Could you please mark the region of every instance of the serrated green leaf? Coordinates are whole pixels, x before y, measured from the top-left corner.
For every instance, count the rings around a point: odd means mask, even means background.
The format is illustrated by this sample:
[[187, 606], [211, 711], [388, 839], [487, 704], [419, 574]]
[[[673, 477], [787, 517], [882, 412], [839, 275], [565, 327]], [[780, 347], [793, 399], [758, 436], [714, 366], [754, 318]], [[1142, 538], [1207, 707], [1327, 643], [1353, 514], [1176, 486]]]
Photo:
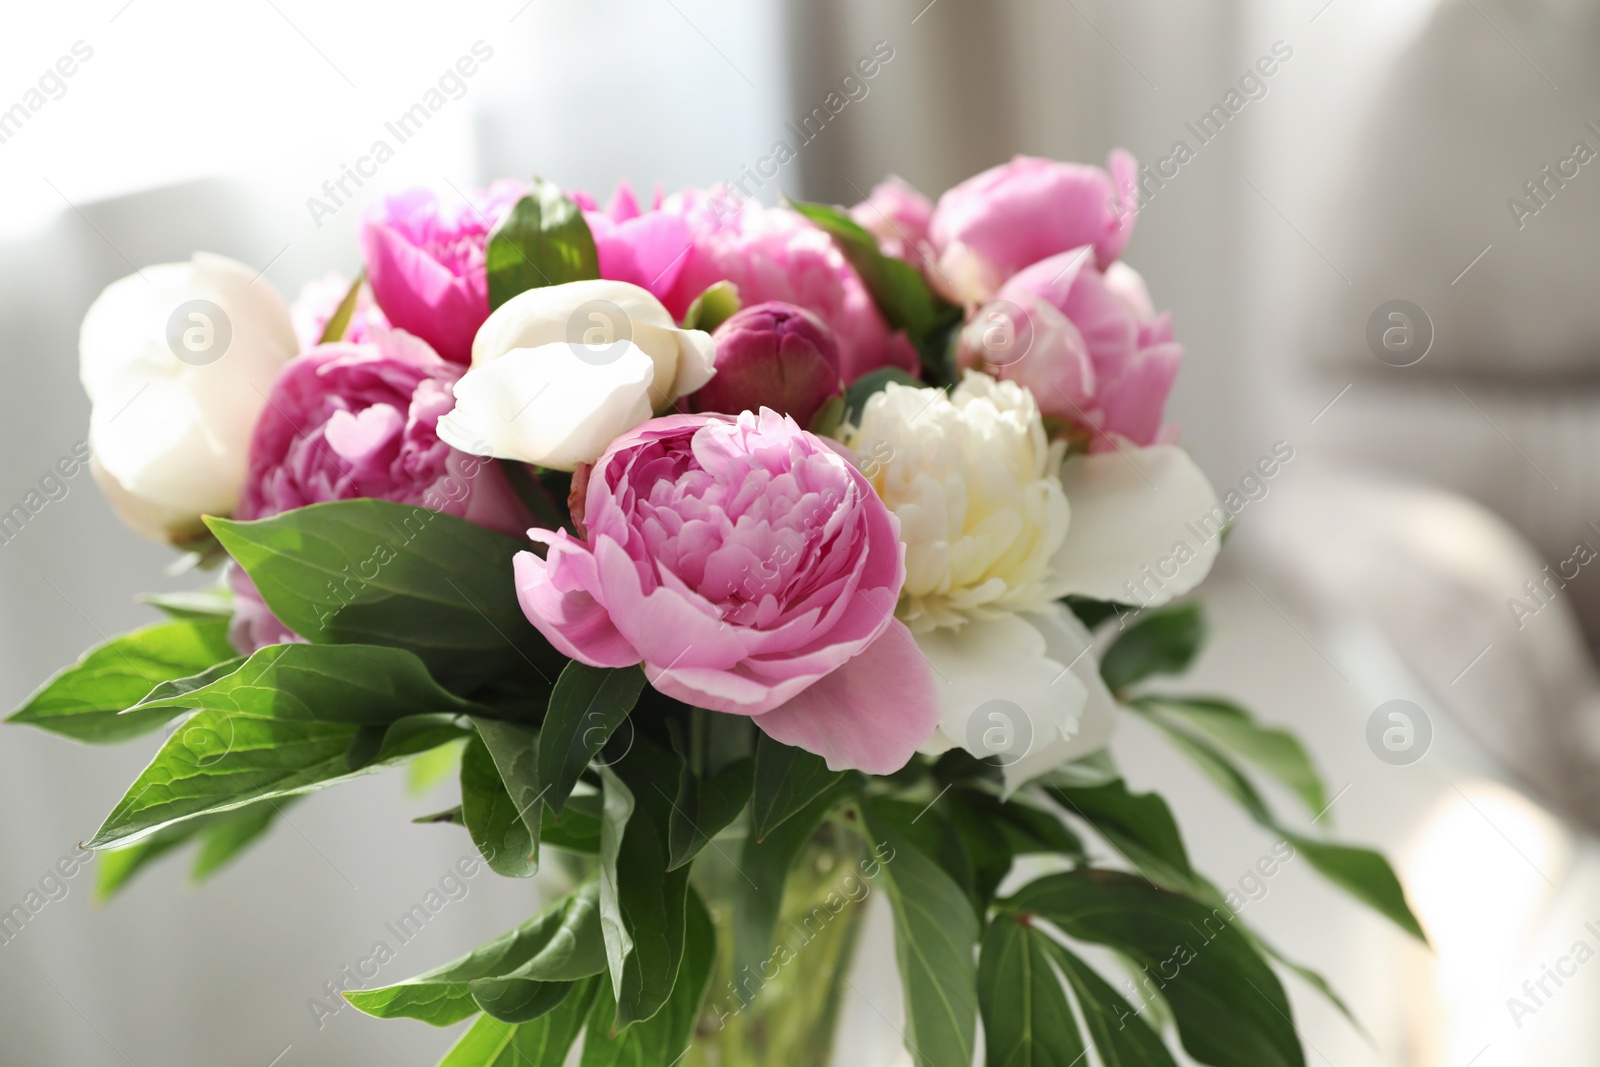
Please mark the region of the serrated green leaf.
[[990, 924], [983, 939], [978, 972], [978, 993], [985, 1034], [986, 1064], [990, 1067], [1076, 1067], [1087, 1053], [1061, 983], [1051, 967], [1045, 944], [1049, 940], [1011, 915], [999, 915]]
[[1103, 1067], [1176, 1067], [1175, 1061], [1154, 1028], [1136, 1021], [1139, 1014], [1112, 986], [1078, 957], [1056, 942], [1045, 939], [1045, 950], [1061, 970], [1073, 992]]
[[978, 921], [967, 895], [933, 860], [915, 848], [900, 810], [876, 799], [861, 803], [861, 813], [870, 838], [882, 852], [886, 888], [894, 918], [896, 955], [904, 987], [906, 1022], [903, 1037], [916, 1067], [970, 1067], [973, 1058], [978, 1004], [974, 948], [979, 935]]
[[612, 1002], [607, 988], [602, 985], [595, 1010], [591, 1013], [580, 1067], [669, 1067], [680, 1062], [694, 1035], [696, 1021], [709, 982], [716, 955], [715, 931], [709, 914], [698, 893], [691, 889], [687, 896], [682, 959], [668, 1002], [655, 1015], [615, 1036], [607, 1023]]
[[439, 1063], [438, 1067], [563, 1067], [569, 1051], [583, 1029], [604, 980], [602, 975], [580, 981], [555, 1009], [530, 1023], [520, 1024], [503, 1022], [486, 1015], [480, 1016]]
[[527, 686], [531, 695], [525, 702], [537, 709], [564, 660], [532, 626], [520, 608], [512, 578], [512, 558], [529, 544], [428, 508], [370, 499], [318, 503], [250, 523], [211, 518], [206, 520], [229, 553], [250, 574], [267, 605], [287, 626], [314, 644], [372, 644], [413, 652], [446, 689], [468, 695], [489, 680], [511, 676]]
[[466, 744], [461, 762], [460, 781], [462, 798], [461, 818], [478, 850], [493, 871], [505, 877], [526, 878], [537, 874], [539, 841], [508, 791], [493, 757], [481, 736], [475, 736]]
[[753, 759], [743, 758], [729, 765], [717, 774], [705, 779], [696, 776], [685, 764], [672, 810], [669, 828], [670, 854], [669, 870], [675, 870], [691, 862], [714, 836], [727, 827], [743, 810], [751, 795], [754, 769]]
[[164, 622], [116, 637], [90, 650], [80, 660], [45, 683], [8, 721], [29, 724], [85, 742], [118, 743], [156, 730], [182, 712], [181, 708], [152, 708], [129, 715], [118, 714], [136, 704], [159, 684], [196, 675], [222, 662], [237, 660], [237, 653], [227, 639], [227, 619], [212, 618]]
[[559, 815], [584, 769], [600, 752], [612, 734], [633, 709], [645, 684], [641, 668], [595, 668], [574, 660], [564, 667], [554, 687], [541, 730], [537, 759], [537, 777], [547, 787], [545, 802]]
[[784, 745], [762, 732], [756, 743], [753, 792], [751, 799], [752, 833], [758, 840], [763, 839], [837, 783], [845, 773], [830, 771], [822, 758], [800, 748]]
[[[126, 843], [166, 825], [207, 813], [231, 810], [259, 800], [311, 791], [385, 766], [461, 736], [454, 718], [480, 709], [436, 685], [416, 657], [398, 649], [356, 645], [334, 646], [286, 644], [262, 648], [233, 672], [187, 694], [140, 702], [134, 712], [153, 707], [200, 709], [170, 737], [86, 847], [104, 848]], [[387, 724], [392, 727], [374, 760], [353, 772], [346, 759], [360, 727]]]
[[394, 985], [345, 992], [346, 1000], [364, 1013], [381, 1018], [408, 1017], [439, 1026], [451, 1025], [480, 1011], [477, 993], [494, 1005], [513, 1005], [520, 994], [534, 994], [537, 987], [571, 983], [605, 971], [605, 955], [599, 920], [597, 884], [590, 882], [512, 931], [451, 962]]
[[485, 261], [489, 305], [491, 312], [519, 294], [533, 288], [599, 278], [598, 258], [593, 238], [579, 206], [553, 184], [535, 176], [530, 194], [521, 198], [491, 232], [486, 246]]
[[1157, 987], [1172, 1011], [1185, 1049], [1198, 1061], [1220, 1067], [1303, 1067], [1304, 1058], [1281, 984], [1249, 939], [1233, 925], [1231, 914], [1157, 887], [1138, 875], [1117, 871], [1086, 869], [1038, 878], [1000, 905], [1008, 912], [1045, 918], [1072, 939], [1110, 947], [1132, 959]]
[[635, 1023], [651, 1018], [667, 1002], [684, 950], [685, 899], [688, 889], [688, 868], [667, 871], [672, 797], [680, 775], [681, 758], [640, 736], [626, 757], [600, 769], [603, 786], [601, 861], [601, 914], [616, 1010], [611, 1031], [618, 1033]]
[[1206, 634], [1205, 622], [1201, 607], [1195, 603], [1169, 606], [1145, 613], [1138, 621], [1122, 632], [1106, 651], [1100, 662], [1101, 675], [1107, 686], [1115, 693], [1153, 675], [1180, 673], [1190, 665], [1204, 642]]

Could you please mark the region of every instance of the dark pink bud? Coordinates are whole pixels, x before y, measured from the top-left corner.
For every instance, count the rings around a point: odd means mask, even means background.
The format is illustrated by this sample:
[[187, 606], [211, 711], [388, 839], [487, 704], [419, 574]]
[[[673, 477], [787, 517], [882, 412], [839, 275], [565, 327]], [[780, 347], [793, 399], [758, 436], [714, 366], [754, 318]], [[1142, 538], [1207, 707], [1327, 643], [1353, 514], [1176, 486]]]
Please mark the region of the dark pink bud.
[[772, 301], [745, 308], [724, 322], [713, 334], [716, 347], [716, 376], [688, 399], [692, 411], [735, 414], [767, 407], [792, 417], [804, 427], [826, 401], [842, 393], [839, 346], [833, 332], [815, 315], [791, 303]]

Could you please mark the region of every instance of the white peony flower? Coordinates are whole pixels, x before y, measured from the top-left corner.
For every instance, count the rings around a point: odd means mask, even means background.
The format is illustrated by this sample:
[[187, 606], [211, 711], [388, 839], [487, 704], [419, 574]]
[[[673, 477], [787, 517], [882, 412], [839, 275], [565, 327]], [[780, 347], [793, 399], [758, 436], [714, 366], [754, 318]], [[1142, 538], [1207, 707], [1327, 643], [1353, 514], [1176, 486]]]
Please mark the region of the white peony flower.
[[197, 253], [190, 262], [152, 266], [109, 285], [88, 309], [80, 331], [80, 379], [92, 403], [90, 437], [95, 475], [119, 514], [133, 529], [153, 539], [181, 543], [203, 533], [200, 515], [227, 515], [233, 510], [244, 481], [251, 435], [278, 371], [298, 350], [289, 307], [267, 282], [247, 266], [221, 256]]
[[1100, 678], [1089, 632], [1060, 601], [1068, 593], [1153, 607], [1191, 590], [1209, 570], [1221, 539], [1196, 535], [1191, 521], [1210, 514], [1217, 501], [1208, 481], [1183, 451], [1170, 445], [1063, 459], [1063, 445], [1048, 443], [1036, 402], [1023, 386], [970, 371], [954, 392], [892, 385], [866, 402], [857, 424], [842, 427], [841, 437], [901, 525], [908, 574], [897, 613], [913, 632], [940, 681], [941, 723], [927, 751], [961, 745], [980, 757], [1000, 756], [1009, 790], [1042, 772], [1104, 746], [1112, 732], [1115, 703]]
[[494, 311], [478, 330], [473, 346], [472, 367], [455, 385], [456, 408], [439, 421], [439, 438], [460, 450], [567, 470], [597, 459], [616, 437], [673, 406], [677, 399], [702, 387], [714, 374], [715, 347], [705, 331], [679, 329], [663, 305], [645, 289], [626, 282], [591, 280], [537, 288], [519, 294]]

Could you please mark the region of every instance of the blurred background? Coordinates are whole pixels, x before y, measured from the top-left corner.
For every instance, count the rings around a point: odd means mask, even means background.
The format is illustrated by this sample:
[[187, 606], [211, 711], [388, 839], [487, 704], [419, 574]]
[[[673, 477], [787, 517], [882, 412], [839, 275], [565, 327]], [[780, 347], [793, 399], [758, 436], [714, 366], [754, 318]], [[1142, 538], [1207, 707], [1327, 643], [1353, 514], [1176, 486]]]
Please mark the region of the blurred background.
[[[40, 106], [0, 129], [0, 511], [19, 501], [85, 437], [89, 407], [76, 380], [76, 324], [98, 291], [136, 267], [214, 250], [252, 265], [291, 299], [309, 278], [358, 268], [353, 229], [363, 202], [381, 189], [539, 174], [603, 196], [622, 177], [644, 190], [735, 181], [881, 41], [893, 56], [842, 113], [761, 191], [851, 204], [890, 171], [932, 194], [1017, 152], [1100, 163], [1118, 145], [1153, 165], [1184, 141], [1193, 153], [1152, 181], [1128, 252], [1189, 349], [1170, 413], [1218, 490], [1236, 487], [1281, 441], [1294, 457], [1250, 499], [1205, 594], [1217, 637], [1197, 670], [1199, 687], [1227, 694], [1306, 737], [1338, 798], [1327, 817], [1343, 838], [1381, 846], [1395, 858], [1436, 951], [1429, 953], [1290, 862], [1249, 908], [1274, 943], [1327, 974], [1368, 1030], [1365, 1037], [1301, 984], [1288, 981], [1309, 1060], [1333, 1067], [1579, 1065], [1599, 1058], [1600, 867], [1592, 835], [1600, 825], [1600, 578], [1570, 561], [1600, 549], [1600, 245], [1599, 5], [1581, 0], [639, 0], [470, 0], [333, 5], [297, 0], [99, 0], [12, 10], [0, 42], [0, 113], [66, 55], [79, 61]], [[0, 951], [0, 1065], [430, 1064], [454, 1035], [344, 1012], [320, 1021], [307, 1005], [471, 849], [464, 833], [405, 821], [451, 804], [450, 785], [417, 797], [391, 774], [309, 797], [268, 840], [206, 886], [190, 889], [181, 863], [152, 869], [107, 907], [92, 903], [92, 865]], [[151, 619], [136, 593], [194, 587], [196, 576], [162, 578], [170, 554], [127, 533], [83, 475], [0, 549], [0, 705], [11, 707], [90, 644]], [[158, 742], [95, 749], [11, 726], [0, 737], [0, 909], [19, 901], [99, 823]], [[1129, 723], [1114, 745], [1135, 786], [1159, 786], [1175, 804], [1198, 864], [1226, 889], [1272, 846], [1169, 750]], [[526, 917], [537, 889], [483, 874], [403, 952], [407, 975], [449, 959]], [[318, 219], [308, 204], [478, 41], [493, 56], [351, 202]], [[892, 958], [881, 922], [868, 937], [843, 1065], [900, 1063]], [[1380, 760], [1367, 728], [1380, 704], [1410, 700], [1432, 740], [1407, 763]], [[1203, 144], [1193, 127], [1233, 90], [1243, 102]]]

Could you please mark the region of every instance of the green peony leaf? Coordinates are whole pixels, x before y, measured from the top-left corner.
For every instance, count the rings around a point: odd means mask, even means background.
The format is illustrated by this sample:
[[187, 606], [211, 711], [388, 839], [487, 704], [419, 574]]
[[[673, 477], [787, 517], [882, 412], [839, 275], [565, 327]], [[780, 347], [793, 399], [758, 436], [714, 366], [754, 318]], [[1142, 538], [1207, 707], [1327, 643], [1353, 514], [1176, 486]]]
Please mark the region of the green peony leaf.
[[[526, 878], [537, 873], [540, 841], [531, 828], [526, 814], [514, 801], [482, 736], [474, 736], [467, 744], [462, 756], [460, 782], [462, 798], [461, 818], [478, 850], [493, 871], [505, 877]], [[536, 801], [531, 808], [535, 813], [542, 805]]]
[[753, 760], [745, 757], [729, 765], [716, 775], [703, 779], [694, 774], [686, 764], [681, 774], [669, 824], [670, 859], [669, 870], [675, 870], [688, 864], [720, 832], [733, 822], [743, 810], [751, 795], [754, 767]]
[[1198, 1061], [1220, 1067], [1303, 1067], [1304, 1059], [1283, 987], [1251, 941], [1233, 925], [1230, 912], [1154, 886], [1142, 876], [1118, 871], [1085, 869], [1038, 878], [999, 905], [1008, 912], [1045, 918], [1072, 939], [1107, 946], [1131, 959], [1141, 970], [1135, 981], [1150, 983], [1171, 1008], [1185, 1049]]
[[583, 772], [637, 703], [645, 682], [643, 671], [637, 666], [617, 669], [592, 667], [573, 660], [563, 668], [552, 693], [541, 730], [537, 756], [537, 778], [548, 790], [544, 800], [558, 815]]
[[1261, 725], [1243, 708], [1224, 700], [1153, 695], [1135, 699], [1131, 703], [1138, 711], [1180, 719], [1199, 730], [1218, 744], [1228, 748], [1275, 778], [1294, 792], [1314, 816], [1322, 816], [1328, 806], [1326, 787], [1309, 754], [1294, 735], [1284, 730]]
[[1068, 981], [1102, 1063], [1110, 1067], [1176, 1067], [1175, 1061], [1154, 1028], [1140, 1024], [1129, 1025], [1139, 1014], [1110, 984], [1069, 950], [1049, 939], [1043, 939], [1045, 951], [1056, 963]]
[[[311, 791], [377, 769], [464, 735], [456, 717], [480, 709], [436, 685], [416, 657], [399, 649], [355, 645], [331, 646], [290, 644], [265, 647], [232, 672], [184, 695], [152, 699], [133, 706], [132, 715], [152, 708], [199, 709], [162, 747], [86, 847], [100, 849], [128, 843], [161, 827], [204, 814], [235, 809], [255, 801]], [[372, 761], [353, 773], [347, 760], [351, 747], [363, 727], [390, 726]]]
[[695, 298], [688, 308], [680, 325], [685, 329], [695, 329], [712, 332], [741, 309], [742, 304], [736, 284], [726, 281], [719, 281], [710, 286]]
[[597, 254], [593, 238], [579, 206], [553, 184], [535, 176], [530, 194], [521, 198], [491, 232], [484, 252], [489, 304], [491, 312], [525, 290], [600, 277]]
[[751, 801], [752, 833], [758, 840], [763, 839], [837, 783], [845, 772], [831, 772], [822, 758], [799, 748], [783, 745], [762, 732], [757, 740], [754, 761], [754, 781]]
[[[364, 1013], [381, 1018], [408, 1017], [439, 1026], [450, 1025], [483, 1010], [504, 1021], [507, 1014], [526, 1015], [518, 1006], [527, 1007], [548, 987], [553, 987], [549, 1009], [566, 1000], [570, 984], [604, 971], [606, 964], [599, 915], [599, 886], [591, 881], [512, 931], [447, 964], [393, 985], [345, 992], [346, 1000]], [[528, 1022], [535, 1015], [508, 1021]]]
[[1132, 794], [1120, 778], [1107, 785], [1077, 788], [1047, 786], [1044, 792], [1068, 812], [1087, 822], [1125, 860], [1150, 880], [1167, 888], [1187, 892], [1197, 884], [1178, 826], [1166, 803], [1158, 794]]
[[83, 658], [44, 684], [8, 721], [29, 724], [85, 742], [116, 743], [155, 731], [183, 712], [185, 707], [152, 707], [127, 715], [118, 714], [137, 704], [159, 684], [196, 675], [224, 662], [241, 662], [227, 638], [227, 619], [219, 618], [166, 621], [114, 638], [88, 651]]
[[865, 800], [860, 807], [869, 838], [879, 852], [895, 926], [896, 955], [904, 987], [906, 1014], [905, 1043], [917, 1067], [970, 1067], [973, 1059], [978, 1002], [976, 969], [973, 950], [979, 934], [978, 921], [967, 895], [935, 861], [912, 846], [913, 831], [900, 808], [877, 800]]
[[839, 776], [826, 790], [760, 840], [752, 833], [746, 836], [736, 868], [739, 875], [733, 882], [733, 973], [740, 974], [748, 967], [759, 973], [762, 964], [770, 959], [788, 875], [807, 842], [830, 812], [860, 791], [864, 780], [857, 773]]
[[715, 931], [709, 914], [698, 893], [691, 889], [687, 897], [682, 959], [667, 1003], [650, 1019], [634, 1024], [617, 1036], [607, 1022], [613, 1002], [607, 986], [600, 989], [595, 1010], [591, 1013], [580, 1067], [633, 1067], [637, 1065], [671, 1065], [680, 1063], [694, 1035], [696, 1020], [704, 999], [716, 957]]
[[[529, 544], [436, 511], [371, 498], [312, 505], [253, 522], [207, 519], [220, 541], [252, 578], [266, 603], [287, 626], [316, 645], [369, 644], [404, 649], [416, 655], [440, 684], [457, 693], [471, 694], [489, 680], [511, 676], [536, 694], [546, 694], [564, 660], [528, 622], [519, 605], [512, 577], [512, 558]], [[524, 700], [536, 710], [543, 699]]]
[[1118, 636], [1101, 658], [1101, 676], [1112, 692], [1118, 692], [1153, 675], [1180, 673], [1190, 665], [1205, 640], [1206, 625], [1200, 604], [1188, 603], [1147, 612]]
[[937, 295], [914, 265], [881, 253], [876, 237], [860, 225], [842, 208], [809, 202], [789, 200], [787, 205], [827, 233], [864, 282], [878, 309], [891, 328], [904, 331], [923, 356], [924, 368], [934, 382], [946, 382], [951, 376], [943, 358], [944, 342], [950, 330], [961, 322], [961, 310]]
[[503, 1022], [487, 1015], [480, 1016], [440, 1062], [438, 1067], [563, 1067], [569, 1051], [581, 1032], [593, 1008], [597, 993], [604, 983], [603, 975], [576, 982], [570, 993], [553, 1010], [531, 1022], [522, 1024]]
[[978, 974], [978, 993], [984, 1027], [987, 1064], [1021, 1067], [1076, 1067], [1085, 1057], [1086, 1051], [1061, 982], [1051, 967], [1046, 937], [1012, 915], [997, 915], [989, 926], [982, 943]]
[[600, 767], [603, 789], [601, 852], [601, 914], [616, 1010], [610, 1031], [618, 1034], [634, 1023], [651, 1018], [667, 1003], [684, 951], [685, 898], [688, 891], [688, 868], [668, 872], [672, 799], [680, 774], [681, 758], [640, 736], [626, 756], [613, 765]]

